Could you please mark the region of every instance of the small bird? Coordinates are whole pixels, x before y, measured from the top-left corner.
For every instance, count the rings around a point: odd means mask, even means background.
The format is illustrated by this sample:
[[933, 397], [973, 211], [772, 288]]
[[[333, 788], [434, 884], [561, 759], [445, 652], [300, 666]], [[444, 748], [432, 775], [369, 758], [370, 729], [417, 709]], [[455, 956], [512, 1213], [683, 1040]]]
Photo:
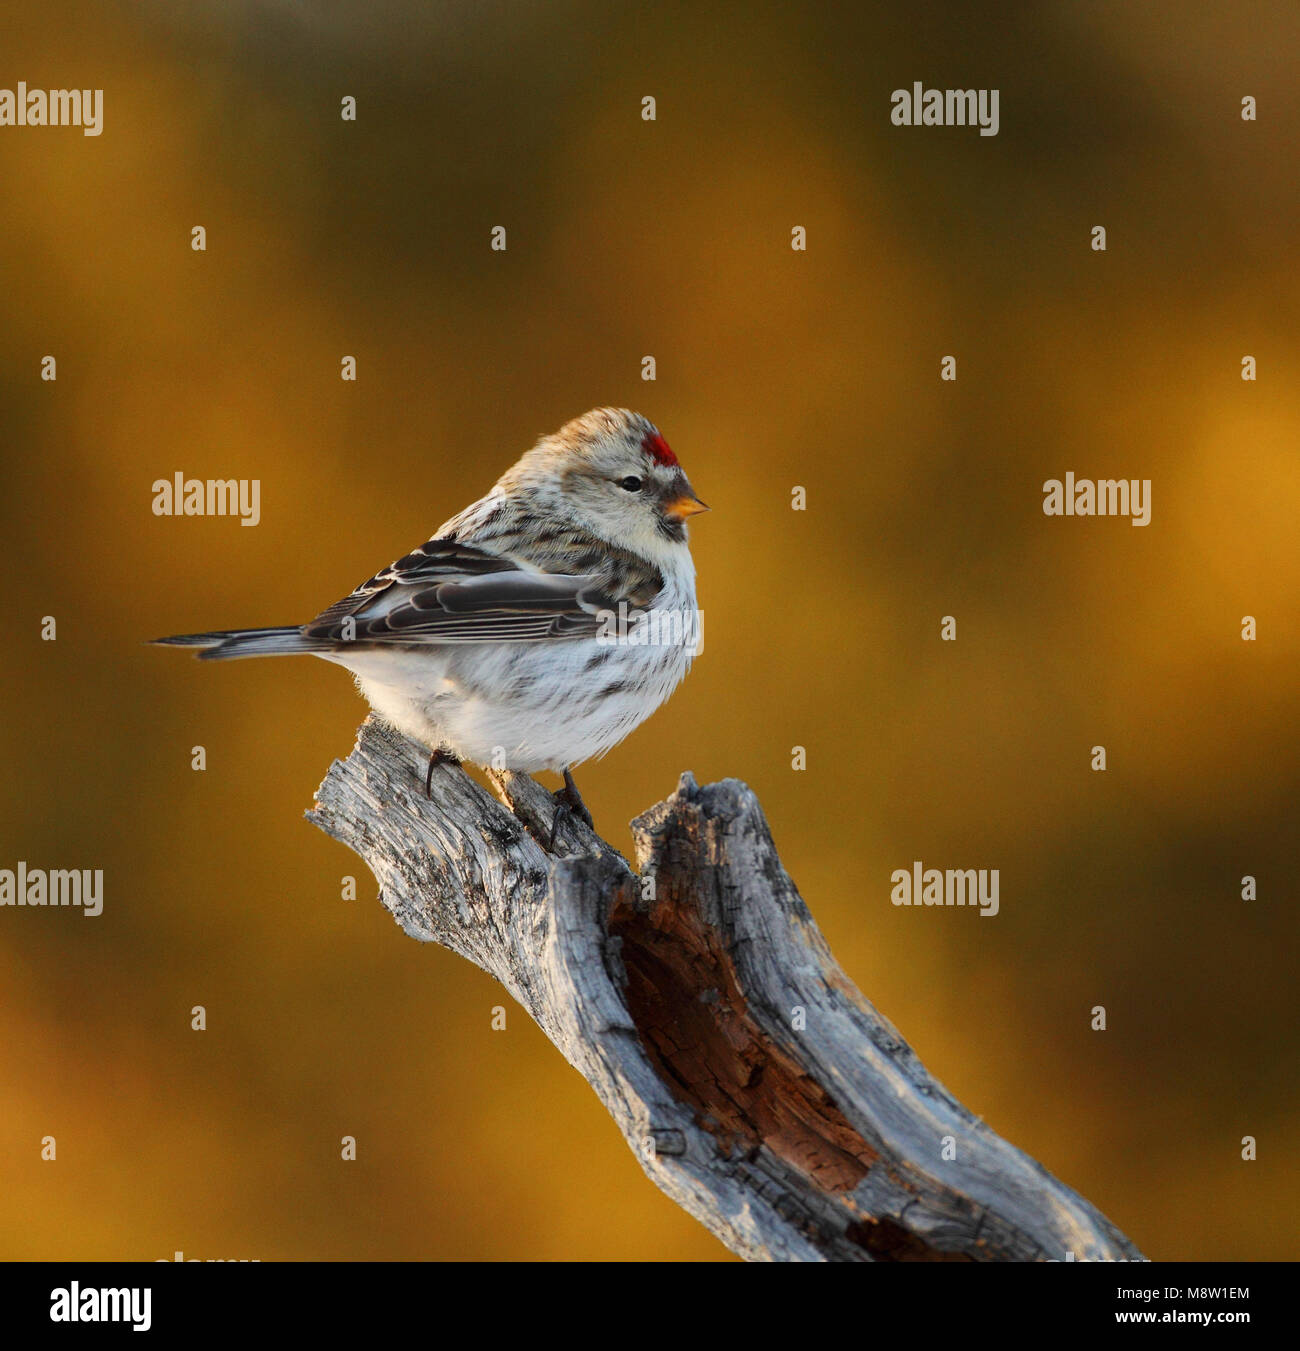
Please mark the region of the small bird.
[[700, 629], [686, 519], [708, 509], [695, 494], [672, 450], [653, 422], [627, 409], [599, 408], [573, 420], [526, 452], [483, 497], [443, 524], [433, 536], [304, 625], [175, 635], [155, 642], [197, 648], [205, 661], [307, 653], [344, 666], [379, 717], [429, 748], [426, 793], [437, 764], [466, 761], [495, 769], [552, 770], [563, 774], [550, 841], [569, 812], [592, 824], [570, 771], [582, 761], [606, 753], [655, 711], [683, 679], [699, 647]]

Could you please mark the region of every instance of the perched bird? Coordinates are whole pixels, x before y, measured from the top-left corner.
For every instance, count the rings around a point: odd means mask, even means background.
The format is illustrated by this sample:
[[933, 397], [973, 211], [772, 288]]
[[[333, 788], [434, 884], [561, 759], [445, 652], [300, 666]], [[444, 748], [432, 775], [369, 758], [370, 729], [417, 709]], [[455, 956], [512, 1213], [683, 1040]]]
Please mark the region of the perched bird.
[[495, 769], [559, 771], [564, 777], [550, 840], [568, 812], [592, 822], [571, 775], [572, 766], [608, 751], [655, 711], [684, 677], [698, 648], [700, 631], [685, 520], [704, 509], [665, 439], [648, 419], [626, 409], [593, 410], [538, 441], [483, 497], [443, 524], [431, 538], [303, 625], [182, 635], [155, 640], [162, 644], [200, 648], [204, 660], [308, 653], [348, 668], [378, 716], [431, 749], [425, 790], [438, 763], [467, 761]]

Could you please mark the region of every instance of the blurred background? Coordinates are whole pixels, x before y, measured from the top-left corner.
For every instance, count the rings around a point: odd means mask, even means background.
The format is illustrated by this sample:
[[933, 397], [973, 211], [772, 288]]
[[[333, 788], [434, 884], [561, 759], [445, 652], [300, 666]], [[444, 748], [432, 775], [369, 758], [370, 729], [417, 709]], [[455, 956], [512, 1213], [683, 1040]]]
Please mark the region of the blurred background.
[[[306, 660], [205, 667], [141, 643], [163, 633], [305, 620], [479, 496], [537, 435], [598, 404], [632, 405], [660, 424], [713, 513], [694, 526], [706, 649], [670, 708], [577, 778], [604, 834], [628, 849], [625, 821], [673, 789], [680, 772], [744, 778], [760, 795], [785, 862], [845, 969], [959, 1099], [1103, 1210], [1154, 1259], [1296, 1257], [1296, 882], [1300, 285], [1296, 275], [1299, 10], [1291, 3], [1049, 3], [1001, 15], [964, 4], [394, 4], [222, 3], [9, 6], [0, 21], [1, 85], [104, 88], [104, 132], [0, 127], [0, 533], [10, 631], [0, 672], [0, 867], [103, 868], [105, 912], [0, 910], [0, 1258], [728, 1259], [719, 1243], [650, 1185], [589, 1088], [486, 975], [396, 929], [361, 862], [301, 819], [332, 759], [347, 755], [364, 707], [342, 671]], [[893, 908], [889, 874], [912, 863], [1001, 870], [1001, 914]], [[1152, 479], [1153, 524], [1044, 517], [1042, 481], [1065, 475]], [[1001, 89], [1001, 134], [891, 126], [889, 95], [912, 85]], [[261, 479], [262, 524], [152, 515], [152, 481], [174, 475]]]

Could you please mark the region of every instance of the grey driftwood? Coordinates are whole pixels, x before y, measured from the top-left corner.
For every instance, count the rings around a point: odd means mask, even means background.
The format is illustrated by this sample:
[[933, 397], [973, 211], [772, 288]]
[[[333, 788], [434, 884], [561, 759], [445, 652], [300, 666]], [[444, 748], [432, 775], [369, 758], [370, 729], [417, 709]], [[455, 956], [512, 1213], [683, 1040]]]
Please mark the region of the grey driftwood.
[[442, 944], [496, 977], [593, 1088], [653, 1182], [735, 1252], [750, 1260], [1134, 1260], [1137, 1249], [1091, 1205], [972, 1115], [929, 1074], [893, 1026], [872, 1007], [840, 969], [778, 857], [756, 796], [737, 779], [700, 787], [685, 773], [674, 794], [633, 821], [637, 872], [613, 848], [574, 818], [561, 826], [553, 854], [546, 849], [555, 808], [551, 793], [526, 775], [491, 775], [507, 810], [459, 768], [442, 765], [432, 775], [432, 800], [424, 796], [426, 751], [371, 718], [362, 726], [353, 754], [330, 768], [308, 819], [361, 855], [379, 881], [381, 899], [410, 937]]

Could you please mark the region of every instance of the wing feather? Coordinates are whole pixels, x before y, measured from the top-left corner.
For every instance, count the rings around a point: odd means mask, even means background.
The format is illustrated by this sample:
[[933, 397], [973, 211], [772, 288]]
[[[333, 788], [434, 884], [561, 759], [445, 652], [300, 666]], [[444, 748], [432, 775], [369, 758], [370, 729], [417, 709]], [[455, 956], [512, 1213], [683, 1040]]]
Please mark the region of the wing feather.
[[[597, 572], [568, 574], [540, 571], [514, 558], [460, 540], [435, 537], [382, 571], [302, 627], [303, 636], [341, 643], [421, 645], [426, 644], [566, 641], [598, 634], [601, 610], [613, 610], [632, 593], [627, 581]], [[635, 578], [637, 595], [645, 595], [647, 577]], [[663, 580], [656, 574], [652, 582], [656, 592]]]

